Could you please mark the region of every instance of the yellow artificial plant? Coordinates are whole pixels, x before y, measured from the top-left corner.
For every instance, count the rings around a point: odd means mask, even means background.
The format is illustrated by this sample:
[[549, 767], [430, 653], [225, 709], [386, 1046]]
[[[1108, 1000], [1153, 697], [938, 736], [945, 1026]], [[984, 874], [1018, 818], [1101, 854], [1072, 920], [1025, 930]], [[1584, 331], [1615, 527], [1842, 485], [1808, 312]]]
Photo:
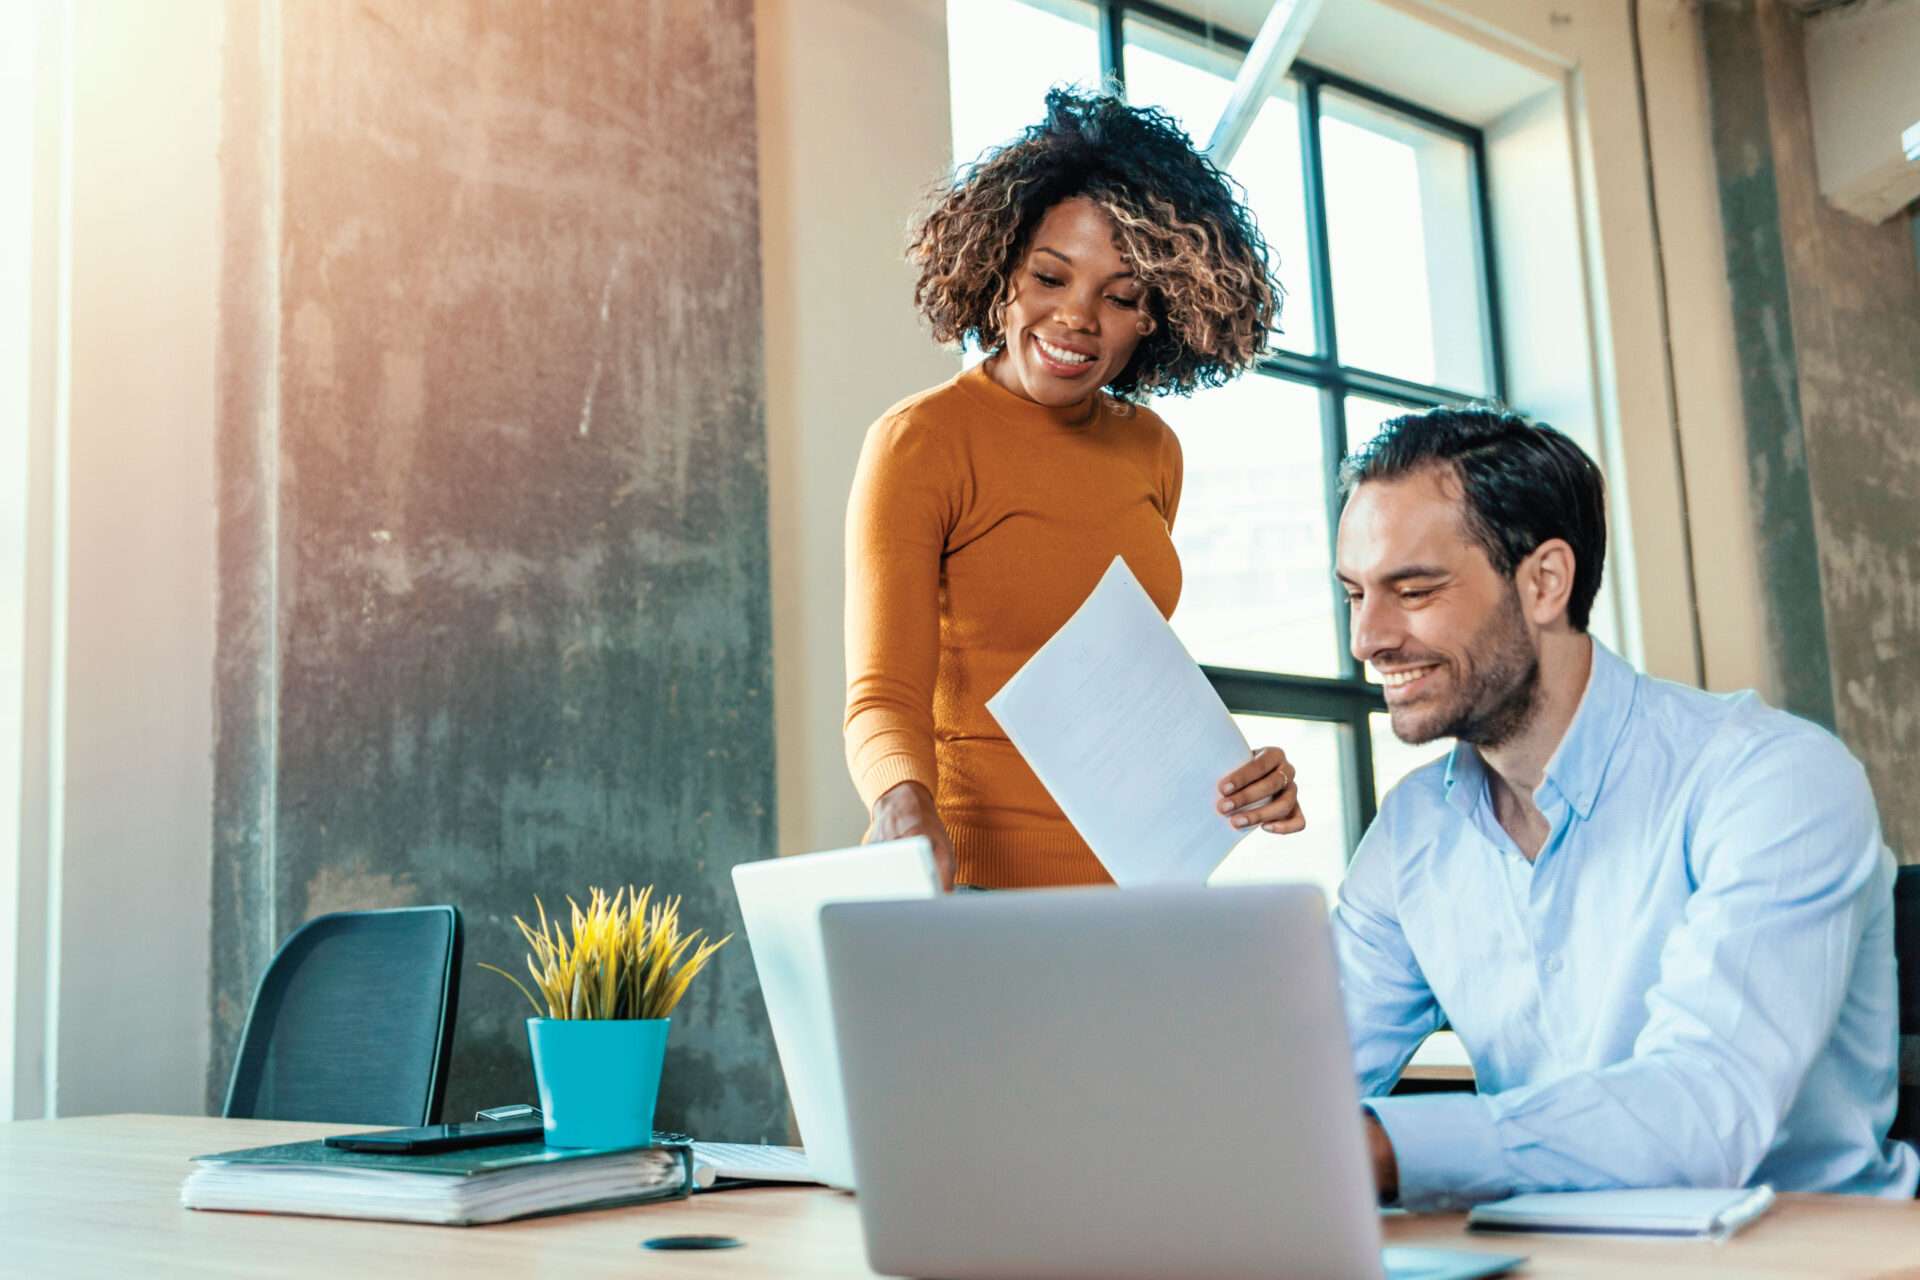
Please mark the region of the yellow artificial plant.
[[538, 1017], [567, 1020], [667, 1018], [709, 959], [732, 937], [702, 941], [703, 929], [682, 935], [679, 916], [681, 898], [655, 902], [653, 886], [638, 891], [629, 886], [608, 897], [602, 889], [592, 887], [585, 911], [569, 896], [570, 930], [550, 919], [537, 895], [538, 931], [517, 915], [514, 920], [531, 948], [526, 963], [541, 1000], [514, 975], [489, 963], [480, 965], [507, 978], [525, 995]]

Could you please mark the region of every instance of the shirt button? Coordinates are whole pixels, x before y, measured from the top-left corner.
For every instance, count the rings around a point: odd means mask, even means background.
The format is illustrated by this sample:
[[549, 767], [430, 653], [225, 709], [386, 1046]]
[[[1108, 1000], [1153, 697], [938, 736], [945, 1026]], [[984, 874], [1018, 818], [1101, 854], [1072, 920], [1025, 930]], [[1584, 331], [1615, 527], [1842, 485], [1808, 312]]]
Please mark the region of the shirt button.
[[1563, 966], [1561, 958], [1557, 955], [1551, 955], [1546, 958], [1544, 966], [1548, 973], [1556, 973], [1560, 972]]

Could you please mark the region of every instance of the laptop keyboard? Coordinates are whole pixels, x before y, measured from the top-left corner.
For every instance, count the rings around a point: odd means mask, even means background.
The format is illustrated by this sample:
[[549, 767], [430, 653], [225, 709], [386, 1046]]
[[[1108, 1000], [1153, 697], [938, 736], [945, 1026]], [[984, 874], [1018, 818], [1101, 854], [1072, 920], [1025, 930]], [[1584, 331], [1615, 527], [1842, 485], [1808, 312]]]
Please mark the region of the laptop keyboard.
[[790, 1182], [814, 1182], [818, 1180], [809, 1167], [804, 1149], [797, 1147], [736, 1143], [694, 1142], [692, 1146], [696, 1165], [696, 1179], [707, 1185], [700, 1175], [710, 1170], [713, 1179]]

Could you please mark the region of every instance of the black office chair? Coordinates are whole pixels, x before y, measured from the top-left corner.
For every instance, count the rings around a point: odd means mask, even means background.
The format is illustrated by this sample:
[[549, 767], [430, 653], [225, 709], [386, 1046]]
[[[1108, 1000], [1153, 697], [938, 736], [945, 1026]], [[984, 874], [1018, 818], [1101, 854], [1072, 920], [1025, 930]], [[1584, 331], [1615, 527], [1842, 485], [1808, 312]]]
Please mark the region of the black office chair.
[[1899, 1082], [1897, 1111], [1889, 1136], [1920, 1144], [1920, 864], [1898, 868], [1895, 884], [1895, 946], [1899, 993]]
[[223, 1113], [227, 1117], [409, 1127], [440, 1122], [457, 1004], [463, 931], [458, 910], [451, 905], [325, 914], [303, 925], [281, 946], [260, 981], [241, 1040]]

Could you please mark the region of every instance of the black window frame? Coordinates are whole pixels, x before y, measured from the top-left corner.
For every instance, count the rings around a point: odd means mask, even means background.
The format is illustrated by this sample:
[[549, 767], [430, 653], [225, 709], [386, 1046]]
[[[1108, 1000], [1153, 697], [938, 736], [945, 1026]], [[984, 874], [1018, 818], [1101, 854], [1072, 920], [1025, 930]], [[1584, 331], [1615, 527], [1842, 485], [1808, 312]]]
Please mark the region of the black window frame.
[[[1315, 339], [1313, 355], [1273, 348], [1260, 362], [1257, 373], [1314, 388], [1319, 399], [1330, 557], [1341, 509], [1337, 471], [1347, 452], [1346, 397], [1353, 394], [1414, 409], [1506, 399], [1506, 378], [1483, 130], [1370, 85], [1296, 58], [1287, 73], [1296, 90]], [[1321, 94], [1329, 88], [1463, 142], [1469, 150], [1473, 171], [1471, 212], [1481, 313], [1484, 318], [1485, 392], [1472, 393], [1418, 382], [1340, 363], [1320, 140]], [[1349, 608], [1338, 583], [1331, 580], [1341, 676], [1330, 678], [1202, 665], [1203, 669], [1231, 712], [1327, 722], [1342, 726], [1348, 858], [1376, 812], [1371, 716], [1386, 709], [1384, 696], [1351, 655]], [[1124, 92], [1126, 19], [1129, 15], [1242, 59], [1252, 46], [1250, 38], [1149, 0], [1089, 0], [1096, 7], [1102, 78]]]

